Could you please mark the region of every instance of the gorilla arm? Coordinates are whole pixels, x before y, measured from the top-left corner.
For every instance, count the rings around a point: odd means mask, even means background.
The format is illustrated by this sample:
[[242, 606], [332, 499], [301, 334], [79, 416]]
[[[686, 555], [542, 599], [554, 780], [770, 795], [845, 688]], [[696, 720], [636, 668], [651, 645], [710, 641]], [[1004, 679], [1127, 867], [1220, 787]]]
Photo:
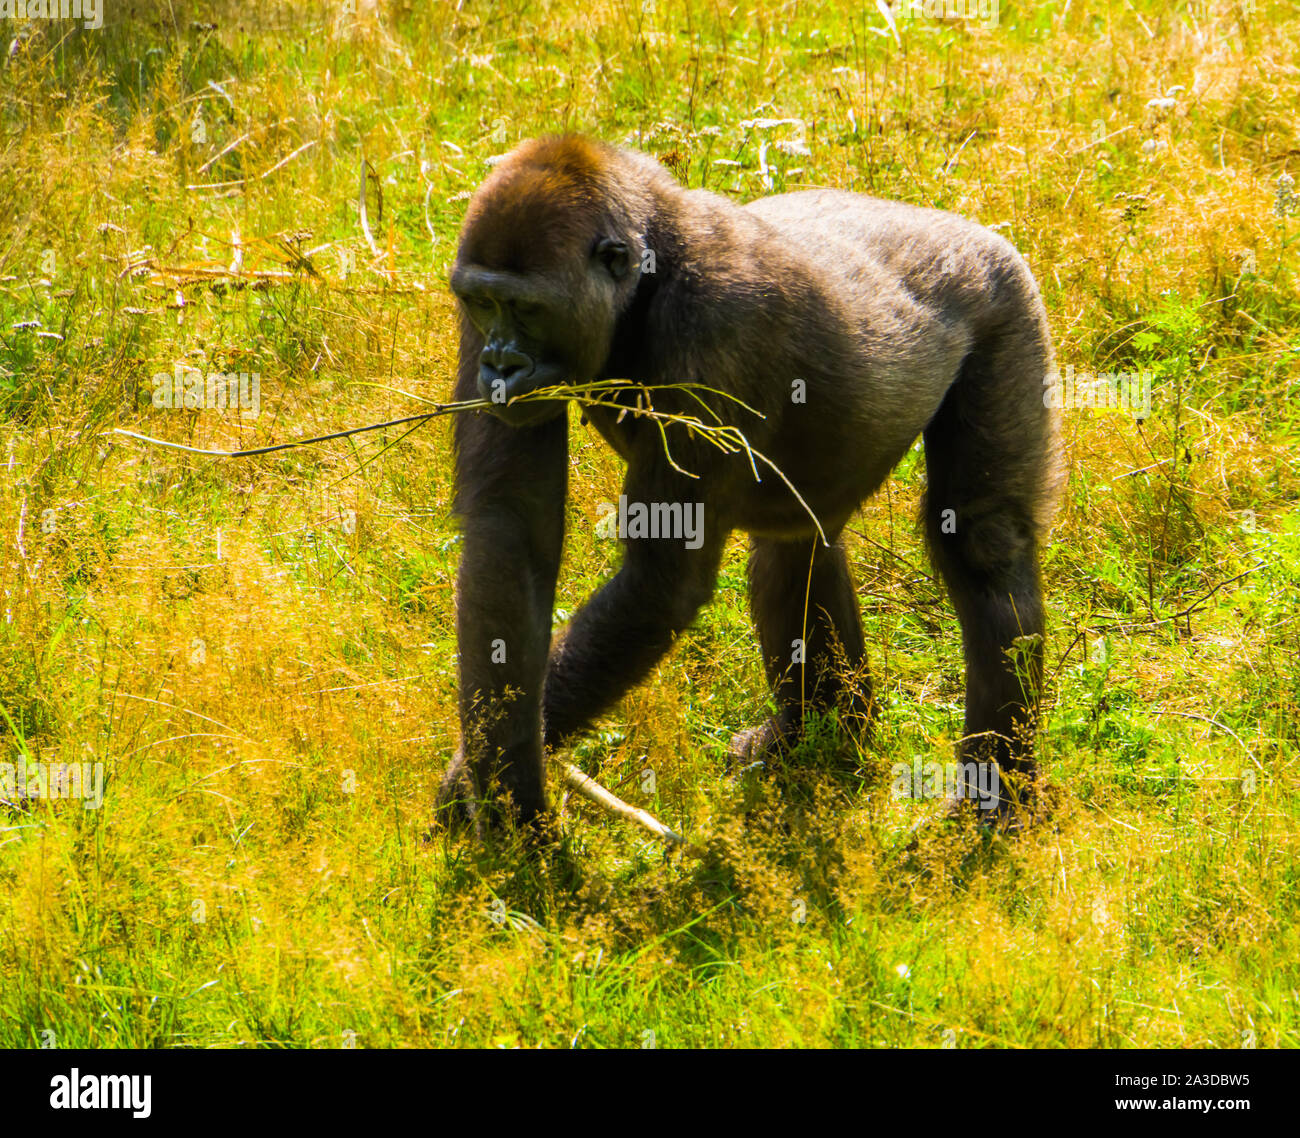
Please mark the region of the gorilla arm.
[[[546, 747], [555, 748], [618, 700], [630, 688], [644, 678], [712, 595], [727, 532], [707, 503], [703, 504], [700, 548], [690, 550], [683, 539], [645, 537], [625, 540], [623, 565], [582, 607], [551, 656], [542, 704]], [[670, 470], [662, 455], [641, 464], [634, 458], [623, 490], [629, 504], [680, 503], [685, 511], [701, 485]]]
[[[481, 411], [456, 417], [457, 514], [462, 522], [463, 546], [457, 591], [462, 753], [443, 783], [443, 800], [470, 791], [478, 799], [497, 797], [489, 790], [494, 780], [513, 797], [520, 819], [529, 820], [545, 808], [544, 759], [541, 743], [541, 694], [549, 649], [553, 606], [564, 528], [564, 507], [567, 484], [567, 419], [562, 415], [534, 426], [511, 426]], [[464, 320], [456, 398], [476, 399], [482, 339]]]

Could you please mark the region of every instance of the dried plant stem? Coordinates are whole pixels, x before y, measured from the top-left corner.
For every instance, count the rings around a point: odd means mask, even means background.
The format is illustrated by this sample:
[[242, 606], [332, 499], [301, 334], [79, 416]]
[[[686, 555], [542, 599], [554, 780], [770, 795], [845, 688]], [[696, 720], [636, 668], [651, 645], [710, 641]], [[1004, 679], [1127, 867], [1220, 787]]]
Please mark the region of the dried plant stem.
[[[750, 444], [739, 427], [706, 423], [694, 416], [656, 411], [650, 401], [651, 388], [620, 380], [537, 389], [511, 402], [530, 402], [555, 398], [576, 399], [589, 405], [609, 407], [654, 420], [662, 436], [667, 460], [678, 472], [690, 477], [698, 476], [683, 469], [672, 459], [663, 427], [665, 422], [682, 425], [725, 453], [745, 452], [756, 480], [760, 478], [755, 458], [771, 469], [784, 483], [812, 521], [824, 545], [830, 546], [819, 520], [809, 505], [778, 466]], [[132, 438], [150, 444], [194, 454], [227, 458], [251, 457], [340, 438], [397, 425], [416, 422], [446, 414], [475, 410], [491, 410], [492, 404], [485, 400], [477, 399], [434, 405], [428, 412], [306, 439], [246, 450], [230, 451], [190, 447], [119, 428], [111, 429], [101, 433]], [[663, 386], [689, 393], [717, 418], [716, 413], [704, 403], [696, 391], [705, 391], [725, 397], [761, 419], [761, 414], [737, 398], [702, 384], [683, 383]], [[617, 392], [628, 388], [639, 388], [639, 404], [634, 408], [596, 396]]]
[[645, 810], [628, 804], [588, 776], [575, 765], [553, 756], [550, 760], [562, 774], [565, 784], [609, 813], [639, 826], [660, 839], [681, 849], [690, 856], [698, 858], [704, 855], [683, 837], [659, 821]]

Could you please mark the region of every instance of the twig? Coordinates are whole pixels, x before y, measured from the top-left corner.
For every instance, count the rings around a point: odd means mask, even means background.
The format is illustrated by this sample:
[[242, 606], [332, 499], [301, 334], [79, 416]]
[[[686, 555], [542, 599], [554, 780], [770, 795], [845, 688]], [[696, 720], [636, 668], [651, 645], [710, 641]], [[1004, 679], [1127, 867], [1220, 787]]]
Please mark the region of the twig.
[[1102, 138], [1096, 139], [1081, 147], [1077, 148], [1069, 153], [1069, 157], [1080, 155], [1093, 147], [1109, 140], [1134, 128], [1132, 123], [1106, 135]]
[[553, 756], [550, 761], [560, 770], [567, 785], [608, 812], [639, 826], [660, 839], [681, 849], [691, 857], [700, 858], [704, 856], [702, 851], [688, 842], [685, 838], [666, 826], [645, 810], [628, 804], [588, 776], [575, 765]]
[[1094, 634], [1112, 631], [1132, 631], [1140, 629], [1151, 628], [1167, 623], [1190, 617], [1207, 601], [1224, 587], [1235, 582], [1268, 565], [1269, 561], [1262, 561], [1242, 572], [1219, 582], [1211, 589], [1185, 608], [1169, 616], [1146, 622], [1124, 622], [1101, 626], [1091, 630]]
[[[428, 412], [309, 438], [246, 450], [230, 451], [192, 447], [118, 428], [105, 431], [104, 435], [119, 435], [163, 447], [211, 457], [234, 458], [251, 457], [409, 423], [418, 425], [424, 421], [446, 413], [489, 408], [487, 400], [471, 400], [434, 405]], [[697, 859], [704, 853], [643, 809], [626, 803], [571, 763], [552, 756], [567, 785], [608, 812], [638, 826]], [[655, 411], [649, 400], [649, 389], [641, 388], [646, 403], [634, 412], [654, 419], [668, 448], [663, 421], [675, 422], [701, 434], [709, 442], [727, 454], [744, 449], [757, 478], [756, 457], [778, 474], [808, 513], [824, 543], [827, 539], [814, 513], [776, 464], [754, 449], [739, 429], [729, 425], [710, 425], [692, 416]], [[610, 407], [623, 407], [610, 400], [591, 399], [594, 395], [636, 386], [623, 380], [582, 385], [562, 390], [563, 396]], [[691, 388], [713, 391], [702, 384], [671, 385], [687, 390], [717, 419], [716, 415]], [[546, 399], [555, 395], [554, 389], [538, 389], [519, 401]], [[744, 407], [740, 400], [727, 396]]]
[[249, 131], [236, 139], [210, 158], [197, 169], [196, 174], [203, 174], [213, 165], [219, 160], [238, 146], [252, 137], [253, 131]]
[[[192, 283], [197, 280], [213, 280], [228, 279], [234, 281], [246, 280], [255, 281], [288, 281], [297, 278], [297, 273], [284, 270], [267, 270], [233, 269], [226, 267], [192, 266], [174, 266], [159, 265], [151, 260], [132, 264], [118, 276], [148, 268], [158, 277], [169, 277], [177, 283]], [[160, 284], [155, 280], [151, 279], [149, 283]]]
[[316, 145], [317, 140], [312, 139], [293, 151], [271, 167], [259, 175], [259, 179], [264, 179], [285, 165], [294, 158], [308, 149]]
[[[373, 169], [363, 155], [361, 159], [359, 178], [359, 218], [365, 238], [374, 256], [380, 256], [380, 251], [371, 232], [368, 219], [367, 206], [367, 177], [368, 167], [373, 173]], [[379, 196], [378, 202], [382, 216], [382, 196]], [[378, 187], [378, 178], [376, 173], [375, 178]]]
[[[443, 414], [488, 409], [493, 405], [486, 400], [478, 399], [436, 405], [428, 412], [315, 437], [246, 450], [230, 451], [192, 447], [117, 428], [101, 433], [120, 435], [167, 448], [211, 457], [234, 458], [252, 457], [291, 448], [304, 446], [407, 423], [417, 423]], [[752, 447], [741, 429], [731, 425], [715, 426], [690, 415], [656, 411], [646, 398], [646, 406], [639, 406], [632, 413], [654, 419], [662, 432], [662, 421], [674, 422], [698, 433], [713, 446], [728, 454], [743, 450], [748, 457], [755, 479], [759, 480], [755, 459], [759, 460], [776, 473], [811, 519], [824, 545], [830, 544], [816, 514], [780, 468], [764, 454]], [[620, 380], [595, 382], [588, 384], [540, 388], [510, 400], [508, 405], [559, 398], [575, 398], [586, 404], [628, 410], [620, 403], [591, 396], [636, 387], [646, 394], [655, 388]], [[701, 384], [661, 385], [689, 391], [693, 388], [725, 395]], [[761, 418], [761, 414], [735, 397], [726, 396]], [[690, 474], [675, 464], [670, 454], [665, 454], [669, 462], [683, 474]]]
[[[366, 432], [426, 419], [468, 406], [454, 403], [439, 406], [433, 411], [311, 438], [292, 441], [255, 449], [232, 451], [198, 448], [159, 439], [119, 428], [110, 429], [102, 434], [125, 436], [170, 449], [207, 456], [229, 458], [239, 458], [256, 456], [291, 448], [305, 446]], [[469, 406], [474, 406], [484, 401], [470, 401]]]
[[1156, 469], [1173, 461], [1171, 458], [1165, 458], [1147, 466], [1126, 472], [1116, 476], [1113, 482], [1129, 477]]
[[[1061, 655], [1049, 683], [1054, 683], [1075, 645], [1088, 634], [1098, 635], [1110, 632], [1128, 632], [1158, 627], [1163, 624], [1190, 617], [1203, 604], [1225, 586], [1235, 582], [1264, 567], [1268, 562], [1262, 561], [1239, 574], [1219, 582], [1210, 590], [1184, 609], [1169, 616], [1145, 622], [1122, 622], [1079, 630]], [[1186, 714], [1172, 712], [1170, 714]]]
[[[257, 180], [263, 180], [281, 168], [294, 158], [317, 144], [317, 140], [312, 139], [296, 149], [279, 161], [257, 176]], [[203, 184], [187, 184], [186, 189], [192, 191], [200, 191], [222, 189], [246, 185], [249, 180], [245, 178], [226, 182]]]

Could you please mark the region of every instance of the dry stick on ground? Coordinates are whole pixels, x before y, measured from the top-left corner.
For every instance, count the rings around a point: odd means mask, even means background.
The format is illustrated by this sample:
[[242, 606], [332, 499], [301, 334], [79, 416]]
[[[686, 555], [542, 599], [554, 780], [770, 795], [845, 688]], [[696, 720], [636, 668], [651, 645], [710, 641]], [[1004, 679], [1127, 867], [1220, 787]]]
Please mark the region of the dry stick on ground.
[[660, 822], [648, 812], [625, 802], [584, 773], [577, 766], [552, 755], [550, 761], [562, 774], [566, 785], [607, 811], [637, 825], [664, 841], [680, 848], [690, 856], [698, 858], [703, 856], [702, 852], [683, 837]]
[[[471, 400], [435, 405], [432, 411], [315, 437], [239, 451], [198, 448], [163, 440], [120, 428], [108, 429], [103, 435], [117, 435], [192, 454], [225, 458], [252, 457], [408, 423], [418, 423], [440, 415], [464, 411], [489, 409], [492, 405], [484, 400]], [[808, 513], [825, 543], [825, 535], [815, 514], [779, 468], [772, 461], [752, 447], [739, 428], [718, 423], [706, 423], [693, 416], [655, 411], [649, 401], [649, 389], [643, 389], [645, 404], [629, 410], [632, 414], [655, 419], [662, 434], [664, 421], [686, 426], [726, 453], [745, 452], [755, 476], [759, 478], [756, 458], [777, 474]], [[701, 851], [646, 811], [626, 803], [572, 764], [552, 755], [551, 761], [561, 771], [566, 785], [614, 815], [632, 823], [696, 858], [703, 856]], [[585, 401], [608, 406], [619, 406], [592, 396], [622, 391], [633, 385], [625, 381], [602, 381], [563, 389], [566, 398], [576, 395]], [[704, 403], [695, 389], [724, 396], [761, 418], [761, 414], [734, 397], [701, 384], [680, 384], [673, 387], [689, 392], [717, 420], [717, 415]], [[552, 398], [558, 393], [550, 388], [532, 392], [519, 400]]]

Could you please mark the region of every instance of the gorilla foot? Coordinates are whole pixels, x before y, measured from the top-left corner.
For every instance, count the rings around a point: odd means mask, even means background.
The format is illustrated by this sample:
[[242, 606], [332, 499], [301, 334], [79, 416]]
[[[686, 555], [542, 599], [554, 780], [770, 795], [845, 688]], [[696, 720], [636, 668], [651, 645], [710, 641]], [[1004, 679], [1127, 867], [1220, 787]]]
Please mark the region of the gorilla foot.
[[483, 835], [483, 819], [479, 801], [462, 752], [458, 752], [444, 774], [435, 797], [434, 818], [424, 837], [426, 843], [432, 840], [434, 834], [440, 829], [455, 831], [467, 830], [480, 839]]
[[859, 755], [851, 734], [829, 718], [810, 720], [807, 730], [801, 717], [782, 713], [771, 717], [760, 725], [735, 734], [728, 749], [728, 769], [735, 777], [751, 769], [758, 769], [779, 779], [790, 777], [801, 779], [817, 771], [837, 777], [850, 777], [860, 774]]
[[728, 750], [728, 768], [738, 773], [745, 768], [764, 766], [771, 760], [788, 753], [798, 740], [799, 734], [784, 718], [774, 716], [757, 726], [742, 731], [733, 735]]
[[442, 778], [435, 800], [434, 818], [425, 835], [425, 843], [431, 841], [438, 830], [444, 829], [454, 833], [465, 832], [480, 840], [492, 833], [516, 831], [529, 847], [546, 847], [558, 841], [558, 824], [554, 814], [544, 802], [529, 809], [520, 809], [509, 792], [492, 794], [486, 799], [477, 790], [462, 752], [458, 752]]

